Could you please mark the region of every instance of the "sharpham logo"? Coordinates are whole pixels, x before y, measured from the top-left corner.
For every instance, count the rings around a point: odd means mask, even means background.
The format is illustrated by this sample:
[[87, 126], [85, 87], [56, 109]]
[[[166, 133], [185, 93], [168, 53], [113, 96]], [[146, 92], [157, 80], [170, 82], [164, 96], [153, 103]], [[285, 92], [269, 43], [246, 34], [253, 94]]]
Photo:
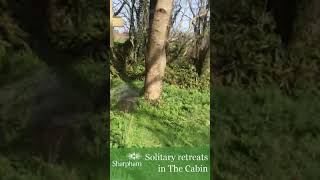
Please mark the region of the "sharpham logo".
[[129, 168], [138, 167], [142, 167], [142, 162], [137, 161], [142, 158], [140, 154], [136, 152], [133, 152], [128, 154], [127, 155], [128, 160], [122, 161], [120, 161], [116, 160], [112, 161], [112, 167]]
[[129, 153], [128, 156], [129, 159], [132, 160], [138, 160], [142, 157], [141, 156], [139, 153], [133, 152], [134, 153]]

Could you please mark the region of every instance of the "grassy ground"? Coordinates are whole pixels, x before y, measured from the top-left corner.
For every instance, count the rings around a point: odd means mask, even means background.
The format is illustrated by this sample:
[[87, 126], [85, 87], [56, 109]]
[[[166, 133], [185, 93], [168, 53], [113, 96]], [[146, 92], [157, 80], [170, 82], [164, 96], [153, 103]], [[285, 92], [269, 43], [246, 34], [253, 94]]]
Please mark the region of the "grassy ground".
[[[112, 100], [111, 115], [111, 139], [113, 147], [157, 147], [196, 146], [194, 147], [209, 145], [210, 108], [210, 93], [207, 91], [201, 92], [198, 90], [186, 89], [182, 89], [172, 85], [165, 84], [162, 96], [162, 100], [161, 104], [157, 106], [153, 106], [148, 103], [141, 96], [137, 100], [137, 105], [136, 109], [128, 113], [119, 111], [116, 105], [122, 90], [128, 87], [119, 79], [113, 79], [111, 85]], [[133, 84], [142, 89], [143, 83], [141, 82], [134, 82]]]
[[238, 180], [259, 179], [263, 180], [274, 179], [289, 180], [298, 179], [305, 180], [303, 179], [313, 180], [320, 179], [319, 166], [320, 168], [320, 113], [320, 95], [318, 91], [305, 91], [297, 92], [295, 97], [290, 97], [283, 95], [280, 91], [273, 88], [267, 88], [256, 90], [243, 90], [234, 88], [220, 87], [216, 87], [213, 93], [214, 103], [214, 126], [213, 130], [214, 138], [213, 146], [215, 154], [214, 165], [215, 172], [214, 176], [216, 180], [228, 179], [229, 180]]
[[68, 179], [73, 180], [81, 180], [94, 179], [101, 180], [105, 179], [106, 175], [106, 171], [103, 164], [102, 160], [92, 162], [88, 161], [82, 162], [78, 162], [77, 164], [69, 165], [62, 165], [47, 163], [43, 162], [40, 158], [38, 159], [35, 157], [27, 159], [26, 158], [18, 160], [16, 157], [12, 159], [12, 157], [9, 158], [0, 154], [0, 174], [1, 180], [60, 180], [64, 180]]

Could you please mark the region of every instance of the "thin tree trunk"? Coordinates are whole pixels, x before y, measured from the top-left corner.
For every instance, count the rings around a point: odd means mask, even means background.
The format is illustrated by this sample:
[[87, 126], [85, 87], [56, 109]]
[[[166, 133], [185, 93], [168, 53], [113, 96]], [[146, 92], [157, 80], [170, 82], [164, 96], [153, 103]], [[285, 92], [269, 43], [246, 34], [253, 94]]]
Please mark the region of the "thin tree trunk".
[[129, 35], [130, 40], [131, 38], [135, 33], [135, 26], [134, 22], [135, 22], [134, 14], [135, 10], [134, 11], [135, 7], [135, 2], [137, 1], [133, 0], [132, 0], [130, 10], [130, 18], [131, 16], [130, 20]]
[[148, 46], [148, 53], [146, 61], [146, 70], [147, 70], [146, 74], [144, 94], [145, 98], [151, 102], [155, 102], [159, 100], [161, 95], [162, 87], [162, 80], [164, 76], [166, 64], [166, 56], [165, 47], [168, 35], [168, 28], [170, 28], [170, 24], [173, 6], [173, 0], [158, 0], [156, 6], [151, 28]]
[[[137, 15], [138, 27], [138, 31], [136, 32], [135, 45], [135, 55], [136, 59], [146, 58], [145, 57], [145, 51], [142, 49], [145, 49], [146, 46], [147, 30], [146, 31], [148, 13], [147, 10], [147, 5], [148, 5], [147, 1], [141, 0], [139, 2], [139, 9]], [[139, 13], [139, 17], [138, 15]]]

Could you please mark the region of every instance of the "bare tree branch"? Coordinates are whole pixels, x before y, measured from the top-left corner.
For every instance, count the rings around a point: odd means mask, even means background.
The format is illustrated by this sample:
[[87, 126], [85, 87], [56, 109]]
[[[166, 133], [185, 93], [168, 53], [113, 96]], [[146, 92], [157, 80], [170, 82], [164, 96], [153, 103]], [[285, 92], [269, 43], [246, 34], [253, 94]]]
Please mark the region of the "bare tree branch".
[[187, 32], [189, 32], [191, 29], [193, 24], [194, 25], [195, 25], [195, 21], [200, 18], [204, 17], [208, 15], [208, 10], [207, 10], [203, 12], [197, 16], [193, 17], [190, 21], [189, 24], [189, 28]]
[[112, 15], [115, 16], [119, 15], [125, 5], [127, 4], [125, 0], [121, 5], [119, 9]]
[[188, 0], [188, 5], [189, 3], [190, 10], [193, 15], [194, 18], [196, 15], [194, 11], [193, 12], [192, 4], [191, 0]]

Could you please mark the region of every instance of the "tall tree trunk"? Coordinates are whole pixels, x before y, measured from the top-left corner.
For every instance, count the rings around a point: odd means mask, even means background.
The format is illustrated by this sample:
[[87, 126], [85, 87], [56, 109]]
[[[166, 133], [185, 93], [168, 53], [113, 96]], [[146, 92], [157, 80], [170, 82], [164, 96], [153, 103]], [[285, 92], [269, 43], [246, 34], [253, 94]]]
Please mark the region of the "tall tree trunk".
[[162, 80], [165, 72], [166, 62], [166, 56], [165, 47], [168, 35], [168, 28], [170, 28], [170, 24], [173, 6], [173, 0], [158, 0], [156, 6], [151, 28], [148, 46], [148, 53], [146, 61], [146, 71], [145, 88], [144, 95], [146, 99], [152, 102], [159, 101], [162, 89]]

